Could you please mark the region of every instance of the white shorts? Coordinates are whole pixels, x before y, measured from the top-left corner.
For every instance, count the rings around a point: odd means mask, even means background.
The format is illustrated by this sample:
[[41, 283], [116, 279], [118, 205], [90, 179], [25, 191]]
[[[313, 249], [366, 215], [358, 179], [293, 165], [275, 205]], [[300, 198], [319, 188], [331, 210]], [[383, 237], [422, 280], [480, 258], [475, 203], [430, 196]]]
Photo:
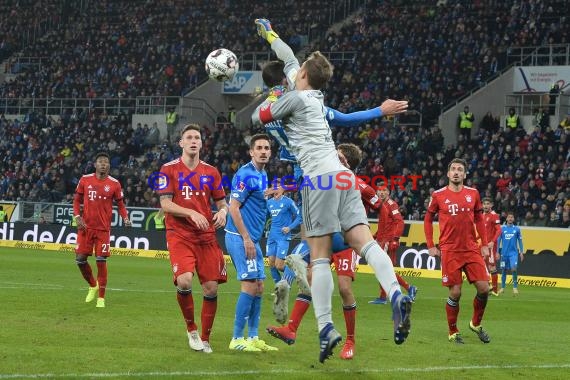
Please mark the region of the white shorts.
[[355, 175], [349, 170], [329, 173], [310, 179], [311, 183], [301, 183], [303, 218], [307, 237], [316, 237], [349, 230], [353, 227], [360, 224], [368, 225], [367, 215], [361, 199], [361, 194], [358, 188]]

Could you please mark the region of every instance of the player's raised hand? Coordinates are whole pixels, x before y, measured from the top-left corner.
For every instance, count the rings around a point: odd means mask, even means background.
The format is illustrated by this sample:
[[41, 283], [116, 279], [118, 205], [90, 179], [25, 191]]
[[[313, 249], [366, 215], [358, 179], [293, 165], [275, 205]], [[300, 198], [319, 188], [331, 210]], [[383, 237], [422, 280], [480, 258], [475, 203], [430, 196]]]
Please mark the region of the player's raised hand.
[[261, 18], [255, 20], [258, 35], [264, 39], [270, 44], [276, 39], [280, 37], [273, 30], [270, 21], [266, 19]]
[[428, 252], [429, 256], [433, 257], [436, 256], [440, 256], [441, 252], [440, 252], [439, 248], [438, 248], [434, 246], [434, 247], [428, 249]]
[[132, 223], [129, 218], [124, 218], [123, 222], [126, 227], [132, 227]]
[[387, 116], [392, 115], [399, 114], [407, 111], [408, 107], [408, 101], [399, 101], [391, 99], [388, 99], [382, 103], [380, 107], [383, 116]]
[[190, 218], [199, 229], [204, 231], [208, 229], [210, 225], [208, 221], [204, 216], [197, 212], [191, 209]]

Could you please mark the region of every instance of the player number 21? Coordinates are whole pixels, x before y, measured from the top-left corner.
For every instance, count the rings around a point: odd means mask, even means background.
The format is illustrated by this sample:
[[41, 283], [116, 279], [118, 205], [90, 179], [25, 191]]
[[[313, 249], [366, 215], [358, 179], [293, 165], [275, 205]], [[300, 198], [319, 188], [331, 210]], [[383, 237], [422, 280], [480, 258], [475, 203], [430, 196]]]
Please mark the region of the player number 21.
[[257, 272], [257, 264], [256, 260], [248, 260], [250, 259], [246, 260], [247, 266], [247, 271], [250, 272]]

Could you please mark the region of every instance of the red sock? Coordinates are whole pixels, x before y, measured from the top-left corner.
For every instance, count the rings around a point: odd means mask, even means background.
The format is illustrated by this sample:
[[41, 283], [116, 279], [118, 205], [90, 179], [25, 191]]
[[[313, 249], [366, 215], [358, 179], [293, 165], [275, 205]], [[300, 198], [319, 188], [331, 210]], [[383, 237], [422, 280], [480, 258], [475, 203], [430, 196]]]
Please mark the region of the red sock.
[[396, 273], [396, 277], [399, 284], [401, 286], [407, 291], [409, 290], [409, 285], [400, 275]]
[[217, 296], [204, 296], [203, 301], [201, 315], [202, 333], [200, 338], [204, 341], [209, 341], [210, 334], [214, 321], [217, 309]]
[[98, 289], [99, 294], [98, 296], [99, 298], [103, 298], [105, 297], [105, 293], [107, 281], [108, 274], [107, 269], [107, 265], [106, 260], [97, 260], [96, 262], [98, 271], [97, 276], [97, 281], [99, 285], [99, 291]]
[[194, 303], [192, 294], [192, 290], [185, 290], [177, 289], [177, 299], [184, 318], [187, 326], [187, 331], [192, 331], [197, 330], [197, 326], [194, 319]]
[[94, 287], [96, 286], [96, 282], [93, 276], [92, 270], [90, 265], [86, 260], [85, 262], [79, 263], [77, 264], [80, 271], [84, 279], [88, 282], [90, 287]]
[[385, 291], [382, 287], [383, 286], [379, 286], [380, 288], [380, 294], [379, 298], [386, 299], [387, 295]]
[[492, 291], [496, 293], [498, 289], [498, 276], [497, 272], [493, 272], [491, 275], [492, 285]]
[[473, 301], [473, 306], [474, 310], [472, 320], [472, 324], [475, 326], [479, 326], [483, 318], [488, 298], [488, 294], [476, 294]]
[[346, 328], [347, 334], [346, 339], [355, 342], [355, 329], [356, 307], [356, 303], [352, 304], [354, 305], [346, 306], [343, 305], [343, 310]]
[[455, 300], [449, 297], [446, 304], [446, 311], [449, 331], [449, 335], [453, 335], [453, 334], [458, 332], [457, 325], [457, 319], [459, 312], [459, 300]]
[[303, 317], [308, 309], [312, 301], [312, 297], [303, 294], [299, 294], [296, 299], [294, 305], [289, 321], [288, 326], [291, 331], [296, 332], [301, 322]]

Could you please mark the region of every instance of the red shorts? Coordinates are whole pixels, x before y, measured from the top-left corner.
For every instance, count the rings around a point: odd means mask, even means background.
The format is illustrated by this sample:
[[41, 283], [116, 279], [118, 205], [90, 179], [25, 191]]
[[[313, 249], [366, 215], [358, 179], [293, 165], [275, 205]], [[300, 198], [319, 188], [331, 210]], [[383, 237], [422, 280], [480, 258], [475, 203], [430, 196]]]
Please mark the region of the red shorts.
[[95, 250], [95, 256], [110, 257], [110, 231], [97, 230], [91, 229], [77, 229], [77, 242], [75, 252], [79, 254], [91, 256]]
[[356, 252], [351, 248], [349, 248], [332, 255], [332, 259], [337, 272], [337, 276], [349, 276], [354, 282], [356, 270], [356, 266], [358, 262]]
[[442, 251], [441, 256], [442, 280], [442, 285], [448, 287], [454, 285], [459, 285], [463, 283], [462, 273], [465, 273], [470, 284], [476, 281], [488, 281], [490, 276], [482, 256], [480, 252], [476, 251], [460, 252], [448, 252]]
[[201, 284], [210, 281], [216, 281], [224, 284], [227, 280], [226, 264], [223, 255], [223, 253], [218, 244], [215, 240], [209, 243], [197, 244], [181, 238], [174, 234], [168, 232], [166, 234], [170, 260], [174, 278], [173, 280], [175, 285], [177, 277], [184, 273], [190, 272], [197, 274]]

